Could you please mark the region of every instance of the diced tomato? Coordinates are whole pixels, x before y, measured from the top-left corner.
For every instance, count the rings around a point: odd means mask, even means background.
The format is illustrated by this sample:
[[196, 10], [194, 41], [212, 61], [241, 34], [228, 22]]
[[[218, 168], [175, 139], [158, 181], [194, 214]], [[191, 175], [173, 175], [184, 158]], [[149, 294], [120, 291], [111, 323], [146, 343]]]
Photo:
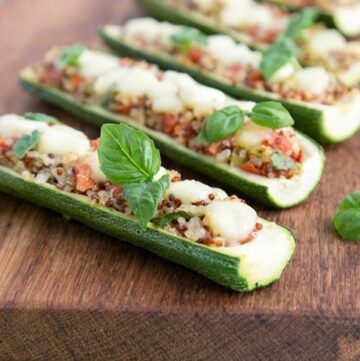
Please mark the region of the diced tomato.
[[133, 61], [129, 58], [123, 58], [120, 60], [120, 64], [125, 66], [129, 66], [131, 65]]
[[197, 63], [198, 63], [202, 56], [202, 51], [199, 49], [191, 49], [188, 53], [188, 57], [190, 58], [192, 62]]
[[170, 135], [173, 134], [174, 134], [175, 128], [179, 120], [179, 117], [176, 115], [169, 114], [165, 114], [163, 120], [163, 128], [165, 133]]
[[255, 85], [258, 82], [263, 80], [263, 77], [260, 71], [254, 70], [249, 73], [246, 80], [246, 83], [251, 86]]
[[96, 138], [98, 139], [91, 140], [91, 147], [96, 150], [96, 148], [97, 150], [100, 144], [100, 138]]
[[50, 68], [52, 69], [47, 69], [45, 73], [40, 77], [40, 83], [46, 84], [52, 86], [60, 86], [62, 77], [62, 72], [59, 70], [55, 68]]
[[287, 156], [290, 156], [292, 153], [292, 145], [291, 140], [281, 133], [276, 133], [272, 138], [272, 139], [268, 141], [270, 146], [274, 149], [280, 151]]
[[85, 78], [77, 74], [73, 74], [70, 79], [72, 87], [75, 89], [77, 89], [81, 86], [86, 82]]
[[207, 153], [213, 155], [214, 155], [218, 154], [221, 150], [222, 146], [222, 142], [216, 142], [218, 143], [213, 143], [209, 145], [206, 149]]
[[81, 192], [85, 192], [90, 189], [94, 186], [94, 183], [91, 177], [91, 169], [89, 165], [80, 163], [81, 164], [77, 164], [74, 168], [75, 177], [76, 181], [76, 189]]
[[119, 103], [121, 104], [117, 104], [115, 111], [115, 112], [126, 115], [129, 115], [132, 107], [131, 104], [127, 104]]
[[294, 159], [296, 162], [301, 162], [302, 160], [303, 152], [301, 148], [298, 153]]
[[250, 173], [257, 174], [261, 174], [261, 169], [257, 168], [256, 166], [251, 163], [247, 162], [248, 163], [245, 163], [240, 167], [244, 170]]

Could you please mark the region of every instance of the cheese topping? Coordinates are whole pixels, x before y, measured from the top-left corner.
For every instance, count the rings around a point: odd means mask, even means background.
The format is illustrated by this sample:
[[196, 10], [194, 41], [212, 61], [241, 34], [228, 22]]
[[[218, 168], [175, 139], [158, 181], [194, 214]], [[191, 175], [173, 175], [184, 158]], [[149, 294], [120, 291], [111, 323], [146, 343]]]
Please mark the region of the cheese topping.
[[48, 124], [44, 122], [39, 122], [28, 120], [23, 117], [14, 114], [5, 115], [0, 117], [0, 133], [2, 137], [15, 137], [17, 138], [26, 135], [31, 134], [33, 131], [38, 130], [40, 131], [46, 129], [48, 126]]
[[325, 93], [330, 84], [332, 79], [330, 75], [324, 68], [320, 67], [310, 67], [308, 68], [304, 68], [299, 71], [294, 75], [294, 79], [296, 88], [301, 90], [315, 94], [321, 94]]
[[346, 43], [346, 39], [337, 31], [333, 29], [327, 29], [316, 33], [309, 37], [309, 46], [314, 52], [319, 53], [325, 56], [331, 52], [341, 50], [345, 48], [347, 44]]
[[204, 221], [209, 227], [212, 232], [217, 235], [223, 237], [232, 245], [238, 244], [238, 242], [244, 240], [249, 237], [257, 222], [257, 215], [254, 209], [239, 200], [225, 200], [215, 201], [209, 204], [206, 208]]
[[80, 55], [79, 60], [79, 73], [85, 77], [93, 78], [98, 76], [111, 69], [116, 67], [119, 63], [119, 59], [114, 56], [102, 52], [86, 50]]
[[254, 148], [260, 146], [263, 141], [271, 136], [273, 132], [272, 128], [268, 128], [257, 125], [251, 121], [248, 121], [235, 135], [234, 140], [235, 144], [240, 147], [250, 150]]

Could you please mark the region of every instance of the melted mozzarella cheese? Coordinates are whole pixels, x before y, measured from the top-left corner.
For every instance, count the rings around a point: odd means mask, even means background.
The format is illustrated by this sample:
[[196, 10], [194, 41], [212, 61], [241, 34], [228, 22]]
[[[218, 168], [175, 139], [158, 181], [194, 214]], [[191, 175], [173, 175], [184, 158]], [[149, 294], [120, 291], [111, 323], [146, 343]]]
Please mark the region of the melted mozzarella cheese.
[[324, 68], [320, 67], [308, 67], [310, 68], [305, 68], [298, 71], [294, 76], [295, 85], [297, 89], [305, 91], [314, 94], [321, 94], [325, 93], [330, 84], [331, 80], [331, 76]]
[[240, 241], [246, 239], [252, 232], [257, 222], [257, 215], [254, 209], [239, 200], [229, 200], [215, 201], [209, 204], [206, 208], [204, 221], [209, 227], [213, 233], [219, 236], [224, 237], [228, 244], [229, 245], [235, 245]]
[[119, 59], [112, 55], [101, 52], [95, 51], [86, 50], [79, 56], [79, 73], [85, 77], [91, 78], [96, 77], [113, 68], [119, 65]]
[[263, 127], [256, 124], [249, 120], [243, 127], [239, 129], [235, 135], [234, 141], [236, 145], [245, 149], [250, 150], [254, 148], [259, 146], [263, 141], [271, 136], [274, 131], [270, 128]]
[[44, 122], [27, 120], [23, 117], [13, 114], [9, 114], [0, 117], [0, 135], [3, 137], [15, 137], [17, 138], [26, 135], [31, 134], [33, 131], [38, 130], [40, 131], [46, 129], [48, 126], [48, 124]]
[[152, 107], [155, 112], [174, 113], [179, 113], [183, 111], [184, 111], [184, 106], [183, 104], [177, 95], [173, 94], [168, 94], [157, 98], [153, 101], [153, 103]]
[[173, 83], [172, 82], [163, 80], [158, 82], [148, 89], [147, 94], [151, 99], [155, 99], [162, 96], [171, 94], [175, 95], [178, 91], [178, 86]]
[[151, 18], [136, 18], [128, 21], [124, 27], [124, 31], [127, 36], [132, 37], [136, 37], [137, 35], [141, 35], [145, 41], [151, 42], [155, 41], [158, 37], [160, 28], [159, 27], [159, 23], [155, 20]]
[[195, 84], [197, 84], [194, 79], [189, 76], [188, 74], [175, 72], [176, 71], [165, 71], [162, 79], [171, 83], [179, 87], [183, 87], [188, 86]]
[[196, 202], [204, 201], [209, 202], [209, 194], [213, 194], [215, 197], [215, 199], [224, 199], [228, 196], [225, 192], [220, 189], [210, 187], [198, 181], [192, 180], [185, 180], [182, 181], [171, 183], [167, 193], [172, 195], [176, 198], [181, 200], [185, 204], [198, 203]]
[[90, 148], [90, 142], [86, 135], [80, 131], [67, 126], [63, 125], [56, 124], [48, 127], [43, 130], [38, 146], [38, 151], [44, 153], [51, 153], [57, 155], [63, 155], [71, 153], [78, 155], [82, 155], [86, 153]]
[[116, 68], [108, 71], [104, 73], [98, 77], [96, 79], [93, 86], [94, 92], [99, 95], [104, 94], [110, 90], [115, 89], [119, 86], [118, 85], [122, 80], [129, 72], [130, 71], [128, 67], [118, 67]]
[[276, 82], [285, 80], [291, 77], [295, 73], [295, 69], [294, 64], [290, 63], [287, 63], [276, 71], [271, 77], [269, 80], [272, 82]]
[[91, 169], [92, 177], [96, 182], [100, 182], [102, 183], [107, 181], [108, 180], [103, 172], [101, 171], [97, 151], [90, 151], [83, 156], [82, 161], [83, 162], [89, 165]]
[[341, 50], [346, 47], [346, 40], [337, 30], [331, 29], [327, 29], [320, 32], [314, 34], [310, 37], [309, 42], [310, 49], [317, 53], [324, 55], [326, 55], [333, 51]]

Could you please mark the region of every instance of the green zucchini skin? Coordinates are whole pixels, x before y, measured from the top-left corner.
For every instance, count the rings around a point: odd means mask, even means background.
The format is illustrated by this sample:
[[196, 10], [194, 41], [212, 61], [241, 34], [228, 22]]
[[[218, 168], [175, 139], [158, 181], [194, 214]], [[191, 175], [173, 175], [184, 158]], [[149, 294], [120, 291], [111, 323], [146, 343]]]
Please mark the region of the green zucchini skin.
[[[168, 136], [152, 130], [138, 123], [127, 117], [114, 114], [97, 106], [81, 103], [77, 101], [70, 95], [56, 89], [45, 86], [29, 80], [20, 75], [20, 85], [27, 91], [44, 100], [56, 105], [85, 120], [97, 126], [101, 126], [107, 122], [117, 123], [124, 122], [143, 131], [151, 137], [152, 137], [160, 151], [169, 158], [183, 165], [201, 172], [210, 177], [227, 185], [240, 192], [240, 193], [258, 201], [265, 205], [275, 208], [288, 208], [303, 202], [308, 198], [309, 194], [304, 194], [304, 197], [294, 204], [284, 206], [275, 199], [271, 195], [267, 186], [250, 181], [239, 174], [234, 172], [228, 167], [224, 165], [214, 163], [213, 158], [200, 155], [193, 151], [172, 141]], [[316, 144], [323, 159], [323, 169], [325, 165], [325, 155], [320, 145]]]
[[[8, 168], [0, 166], [0, 190], [12, 196], [18, 197], [58, 212], [110, 236], [117, 238], [150, 251], [161, 257], [191, 269], [224, 286], [236, 291], [247, 292], [253, 289], [249, 288], [247, 280], [239, 274], [240, 258], [218, 252], [206, 246], [170, 234], [155, 228], [150, 225], [144, 230], [140, 228], [136, 222], [118, 212], [99, 205], [94, 205], [89, 199], [84, 196], [64, 192], [49, 184], [39, 184], [26, 180]], [[283, 229], [289, 239], [295, 242], [294, 238], [288, 230]], [[267, 286], [267, 284], [260, 284], [253, 288]]]
[[[268, 94], [261, 93], [255, 90], [248, 88], [239, 86], [235, 87], [217, 78], [209, 72], [200, 71], [196, 68], [191, 66], [185, 65], [175, 61], [169, 56], [157, 54], [127, 44], [119, 39], [115, 39], [102, 30], [100, 33], [103, 40], [108, 47], [121, 56], [129, 56], [138, 59], [143, 59], [156, 64], [164, 70], [169, 69], [187, 73], [200, 82], [207, 85], [221, 90], [231, 96], [240, 99], [245, 99], [258, 102], [271, 100], [280, 101], [279, 99]], [[324, 130], [324, 116], [323, 112], [317, 109], [296, 104], [289, 101], [280, 100], [281, 102], [289, 111], [295, 120], [295, 127], [317, 141], [324, 144], [338, 143], [330, 138]]]

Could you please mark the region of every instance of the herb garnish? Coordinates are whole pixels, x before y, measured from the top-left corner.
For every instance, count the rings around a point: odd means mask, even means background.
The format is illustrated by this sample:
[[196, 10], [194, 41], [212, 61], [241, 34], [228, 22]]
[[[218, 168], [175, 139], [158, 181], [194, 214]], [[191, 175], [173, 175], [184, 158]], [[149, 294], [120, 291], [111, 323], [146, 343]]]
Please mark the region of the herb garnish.
[[41, 134], [38, 130], [34, 130], [30, 135], [25, 135], [19, 138], [13, 147], [13, 153], [20, 159], [24, 158], [24, 157], [29, 150], [33, 148], [39, 143]]
[[86, 47], [82, 44], [75, 44], [73, 45], [65, 48], [60, 54], [57, 60], [57, 63], [60, 69], [71, 66], [76, 67], [80, 66], [78, 61], [80, 56], [86, 49]]
[[334, 219], [334, 225], [339, 235], [345, 240], [354, 240], [352, 241], [360, 240], [360, 191], [358, 191], [350, 194], [345, 197], [339, 207], [337, 208]]
[[285, 31], [279, 35], [277, 39], [273, 45], [263, 53], [263, 58], [260, 65], [260, 70], [263, 76], [267, 79], [271, 78], [278, 70], [288, 63], [294, 62], [294, 64], [298, 65], [295, 58], [298, 52], [298, 48], [294, 40], [301, 32], [303, 30], [313, 25], [318, 17], [318, 11], [313, 8], [306, 8], [289, 23]]
[[124, 196], [127, 203], [134, 213], [137, 220], [141, 227], [145, 228], [147, 224], [156, 214], [158, 203], [162, 198], [166, 189], [169, 187], [169, 177], [167, 174], [157, 181], [153, 180], [155, 174], [159, 171], [161, 163], [160, 155], [153, 142], [147, 135], [140, 131], [123, 124], [106, 124], [101, 127], [100, 145], [98, 149], [98, 153], [101, 170], [112, 183], [124, 186]]
[[245, 111], [234, 105], [223, 108], [215, 112], [208, 118], [206, 120], [198, 136], [199, 141], [204, 144], [209, 144], [223, 140], [230, 136], [240, 129], [244, 124], [245, 116], [249, 116], [253, 122], [261, 126], [277, 129], [293, 125], [294, 121], [287, 109], [280, 103], [270, 101], [259, 103], [255, 106], [252, 111]]
[[195, 44], [206, 45], [208, 41], [208, 38], [205, 34], [198, 30], [193, 28], [187, 27], [182, 27], [180, 31], [176, 33], [175, 33], [171, 36], [171, 40], [174, 44], [174, 45], [178, 47], [184, 51], [188, 51], [194, 43]]
[[24, 118], [28, 119], [29, 120], [44, 122], [49, 123], [56, 123], [58, 122], [57, 119], [51, 116], [41, 113], [25, 113]]
[[274, 152], [271, 156], [270, 158], [272, 165], [275, 170], [280, 170], [278, 171], [284, 170], [284, 171], [297, 168], [295, 162], [290, 159], [290, 158], [279, 152]]
[[189, 220], [192, 216], [193, 215], [189, 213], [184, 211], [179, 211], [177, 212], [171, 213], [162, 215], [162, 216], [154, 218], [153, 221], [154, 224], [159, 227], [162, 228], [181, 217], [185, 219], [185, 220]]

